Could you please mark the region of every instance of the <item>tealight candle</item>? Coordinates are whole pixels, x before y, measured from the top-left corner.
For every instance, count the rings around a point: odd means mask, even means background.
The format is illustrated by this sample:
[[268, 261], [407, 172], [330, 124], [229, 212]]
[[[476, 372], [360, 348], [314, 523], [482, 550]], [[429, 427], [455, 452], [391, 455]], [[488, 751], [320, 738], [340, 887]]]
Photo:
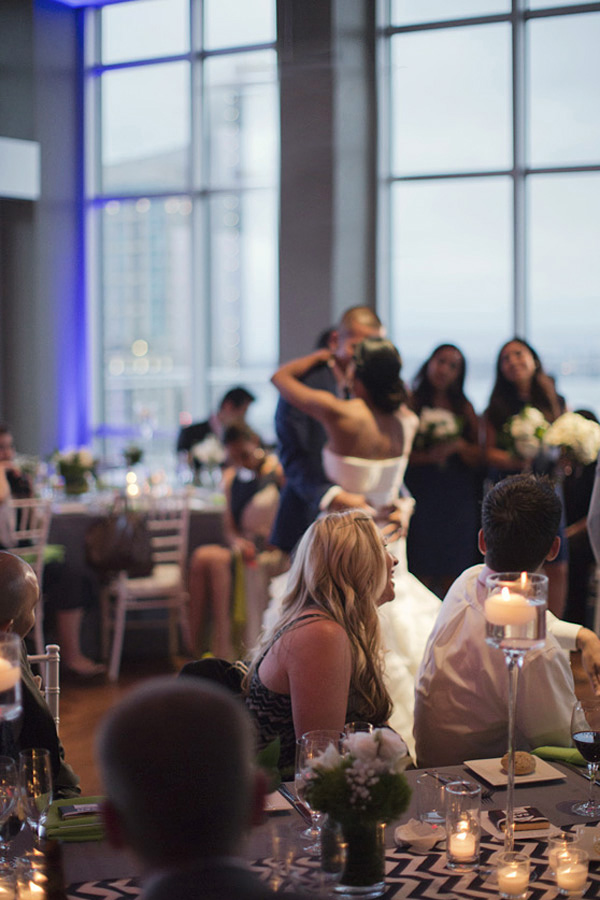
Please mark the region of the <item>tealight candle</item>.
[[485, 616], [487, 621], [494, 625], [500, 626], [525, 625], [535, 620], [537, 614], [535, 605], [529, 603], [527, 598], [521, 594], [511, 592], [504, 586], [499, 593], [492, 594], [485, 602]]
[[510, 900], [523, 897], [526, 893], [529, 882], [530, 860], [526, 855], [511, 851], [502, 853], [498, 856], [497, 873], [498, 886], [501, 896]]
[[462, 831], [450, 835], [449, 840], [449, 847], [451, 855], [457, 860], [469, 860], [474, 857], [476, 850], [476, 839], [474, 835], [466, 831]]
[[584, 851], [576, 848], [571, 851], [565, 852], [557, 859], [556, 866], [556, 878], [557, 884], [563, 894], [570, 896], [575, 896], [582, 893], [586, 883], [588, 875], [588, 854]]

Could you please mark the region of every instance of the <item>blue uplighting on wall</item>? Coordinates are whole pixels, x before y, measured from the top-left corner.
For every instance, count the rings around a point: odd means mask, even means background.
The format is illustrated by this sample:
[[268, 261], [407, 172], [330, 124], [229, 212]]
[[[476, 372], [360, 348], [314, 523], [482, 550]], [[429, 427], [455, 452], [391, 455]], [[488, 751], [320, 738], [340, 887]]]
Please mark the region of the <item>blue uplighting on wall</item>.
[[121, 2], [134, 2], [134, 0], [53, 0], [53, 2], [73, 8], [96, 7], [100, 7]]

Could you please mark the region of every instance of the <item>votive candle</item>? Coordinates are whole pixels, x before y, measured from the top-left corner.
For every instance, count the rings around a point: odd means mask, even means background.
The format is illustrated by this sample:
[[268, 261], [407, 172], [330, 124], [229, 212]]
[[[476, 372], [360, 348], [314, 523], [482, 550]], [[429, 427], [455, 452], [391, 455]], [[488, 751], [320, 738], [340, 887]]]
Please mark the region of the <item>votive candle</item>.
[[578, 895], [582, 893], [586, 883], [588, 875], [588, 854], [584, 851], [576, 848], [569, 852], [565, 851], [556, 861], [556, 878], [557, 884], [563, 894], [571, 895]]
[[519, 898], [525, 895], [529, 883], [530, 861], [526, 855], [511, 851], [500, 854], [498, 859], [497, 872], [498, 885], [501, 896], [505, 898]]

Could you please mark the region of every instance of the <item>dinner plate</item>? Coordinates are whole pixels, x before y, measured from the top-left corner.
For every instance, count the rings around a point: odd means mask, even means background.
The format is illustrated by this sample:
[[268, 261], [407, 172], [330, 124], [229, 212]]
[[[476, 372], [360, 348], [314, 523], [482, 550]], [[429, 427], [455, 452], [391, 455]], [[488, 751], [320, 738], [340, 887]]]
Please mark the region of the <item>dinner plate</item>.
[[[464, 765], [491, 785], [497, 787], [507, 784], [508, 776], [501, 768], [501, 758], [493, 758], [490, 759], [466, 760]], [[536, 758], [536, 768], [533, 773], [526, 775], [515, 775], [515, 786], [555, 780], [564, 780], [566, 775], [541, 758]]]

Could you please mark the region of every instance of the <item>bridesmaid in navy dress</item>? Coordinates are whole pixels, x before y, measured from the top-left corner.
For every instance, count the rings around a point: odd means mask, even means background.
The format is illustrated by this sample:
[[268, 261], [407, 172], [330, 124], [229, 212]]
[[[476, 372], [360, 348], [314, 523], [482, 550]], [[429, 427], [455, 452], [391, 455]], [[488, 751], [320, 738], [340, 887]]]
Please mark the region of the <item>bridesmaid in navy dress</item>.
[[415, 512], [411, 521], [407, 544], [409, 570], [442, 598], [454, 579], [465, 569], [477, 561], [478, 506], [482, 457], [478, 439], [478, 420], [474, 408], [464, 394], [466, 362], [462, 352], [453, 344], [443, 344], [436, 348], [418, 371], [413, 383], [412, 407], [424, 423], [428, 410], [444, 410], [455, 415], [459, 433], [447, 439], [427, 441], [425, 434], [417, 435], [409, 461], [405, 481], [416, 502]]

